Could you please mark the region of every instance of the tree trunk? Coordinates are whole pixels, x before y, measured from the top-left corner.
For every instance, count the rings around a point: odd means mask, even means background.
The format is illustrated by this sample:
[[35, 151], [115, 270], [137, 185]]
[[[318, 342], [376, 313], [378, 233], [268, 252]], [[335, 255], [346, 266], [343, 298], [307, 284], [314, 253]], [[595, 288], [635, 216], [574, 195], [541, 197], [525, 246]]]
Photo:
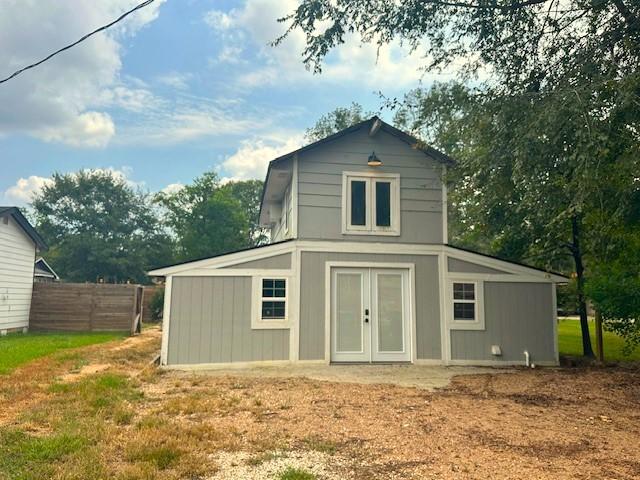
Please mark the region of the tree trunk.
[[588, 325], [586, 300], [584, 290], [584, 268], [582, 260], [582, 252], [580, 246], [580, 225], [578, 216], [574, 215], [571, 220], [572, 222], [572, 253], [575, 265], [577, 278], [577, 287], [578, 305], [582, 337], [583, 351], [584, 356], [590, 358], [594, 358], [594, 353], [592, 348]]
[[603, 337], [602, 317], [600, 311], [596, 309], [595, 316], [595, 330], [596, 344], [597, 358], [600, 362], [604, 362]]

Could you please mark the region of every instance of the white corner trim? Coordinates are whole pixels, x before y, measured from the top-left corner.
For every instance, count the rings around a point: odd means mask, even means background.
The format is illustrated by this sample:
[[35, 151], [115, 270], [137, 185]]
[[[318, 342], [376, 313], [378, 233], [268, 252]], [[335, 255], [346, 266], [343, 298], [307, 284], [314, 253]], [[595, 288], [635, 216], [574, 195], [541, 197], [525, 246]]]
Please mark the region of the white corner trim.
[[451, 359], [451, 336], [447, 320], [446, 297], [446, 274], [447, 272], [446, 257], [442, 251], [438, 256], [439, 284], [439, 291], [440, 307], [439, 311], [440, 317], [441, 353], [442, 360], [445, 365], [448, 365]]
[[[446, 283], [446, 288], [447, 294], [445, 307], [447, 314], [446, 318], [449, 330], [485, 330], [484, 292], [484, 283], [482, 280], [461, 278], [459, 279], [449, 279]], [[454, 320], [453, 307], [454, 302], [453, 293], [453, 283], [470, 283], [474, 284], [475, 298], [474, 302], [475, 316], [475, 321]]]
[[298, 202], [299, 204], [298, 191], [299, 187], [298, 182], [299, 175], [298, 171], [299, 165], [299, 159], [298, 154], [295, 154], [293, 158], [291, 189], [291, 238], [297, 238], [298, 234]]
[[291, 362], [297, 362], [299, 359], [300, 344], [299, 346], [300, 325], [301, 305], [300, 299], [301, 283], [301, 254], [298, 248], [292, 254], [292, 264], [294, 271], [292, 275], [291, 288], [291, 292], [292, 296], [290, 312], [289, 345], [289, 357]]
[[[251, 293], [252, 297], [251, 320], [251, 330], [272, 329], [290, 329], [290, 321], [289, 317], [291, 293], [290, 291], [291, 283], [291, 277], [283, 275], [275, 275], [270, 272], [263, 275], [258, 275], [252, 276], [252, 288]], [[285, 280], [285, 295], [284, 299], [285, 305], [285, 317], [281, 320], [266, 320], [262, 319], [262, 280], [266, 278], [281, 280]]]
[[161, 350], [161, 358], [160, 365], [167, 365], [168, 357], [168, 349], [170, 325], [171, 298], [172, 294], [172, 276], [167, 276], [165, 284], [162, 327]]
[[448, 190], [445, 178], [447, 170], [445, 164], [442, 167], [442, 175], [441, 179], [442, 187], [442, 219], [443, 239], [443, 243], [446, 244], [448, 243]]

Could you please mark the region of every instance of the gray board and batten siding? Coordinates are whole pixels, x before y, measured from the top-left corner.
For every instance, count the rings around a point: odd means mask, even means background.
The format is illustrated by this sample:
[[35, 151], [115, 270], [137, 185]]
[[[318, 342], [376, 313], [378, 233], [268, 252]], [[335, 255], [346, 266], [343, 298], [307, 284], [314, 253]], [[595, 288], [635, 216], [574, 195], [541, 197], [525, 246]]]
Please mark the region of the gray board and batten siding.
[[416, 338], [418, 359], [441, 359], [441, 351], [438, 260], [437, 255], [370, 254], [312, 252], [301, 252], [300, 321], [299, 341], [300, 349], [299, 360], [325, 360], [325, 280], [326, 262], [333, 261], [384, 263], [415, 263]]
[[167, 363], [172, 365], [284, 360], [289, 360], [289, 329], [278, 329], [251, 330], [252, 279], [248, 276], [209, 277], [205, 276], [191, 277], [173, 277], [171, 296], [170, 330]]
[[553, 323], [556, 318], [553, 308], [552, 289], [556, 287], [551, 283], [497, 282], [485, 281], [484, 286], [485, 331], [455, 330], [451, 331], [451, 352], [452, 360], [497, 360], [491, 353], [491, 345], [500, 345], [503, 353], [499, 360], [510, 362], [524, 361], [524, 350], [529, 352], [533, 362], [555, 362], [555, 343]]
[[256, 260], [252, 260], [232, 265], [224, 268], [249, 269], [291, 269], [291, 253], [287, 253], [283, 254], [277, 255], [274, 256]]
[[[440, 163], [394, 136], [381, 131], [373, 137], [369, 136], [367, 127], [298, 155], [298, 238], [321, 240], [346, 240], [366, 242], [382, 242], [428, 244], [439, 244], [443, 243], [442, 226], [442, 167]], [[368, 172], [400, 174], [401, 236], [359, 235], [342, 235], [341, 214], [343, 172]], [[383, 166], [372, 168], [365, 165], [373, 150], [383, 162]]]
[[466, 273], [489, 274], [508, 274], [509, 272], [499, 270], [489, 267], [450, 257], [448, 257], [447, 261], [448, 267], [448, 271], [454, 273]]

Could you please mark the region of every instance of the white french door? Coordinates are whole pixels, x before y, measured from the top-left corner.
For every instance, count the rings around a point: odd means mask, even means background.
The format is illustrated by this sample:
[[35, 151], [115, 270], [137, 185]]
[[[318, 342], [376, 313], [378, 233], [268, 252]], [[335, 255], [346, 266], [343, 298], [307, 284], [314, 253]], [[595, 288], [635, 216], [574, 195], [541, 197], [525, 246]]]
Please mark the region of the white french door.
[[410, 342], [409, 281], [409, 272], [405, 269], [381, 268], [345, 268], [331, 269], [331, 360], [335, 362], [402, 362], [411, 360]]

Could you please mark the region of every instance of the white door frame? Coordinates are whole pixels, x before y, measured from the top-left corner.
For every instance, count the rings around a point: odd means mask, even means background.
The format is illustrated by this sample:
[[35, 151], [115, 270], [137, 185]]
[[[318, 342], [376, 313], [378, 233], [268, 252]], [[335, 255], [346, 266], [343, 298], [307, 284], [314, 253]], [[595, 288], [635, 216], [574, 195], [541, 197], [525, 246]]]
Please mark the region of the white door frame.
[[403, 269], [408, 270], [409, 282], [408, 280], [409, 310], [408, 315], [410, 324], [409, 335], [410, 335], [409, 344], [411, 349], [410, 358], [412, 363], [415, 363], [417, 355], [416, 327], [415, 284], [415, 263], [375, 262], [347, 261], [327, 261], [325, 264], [325, 351], [324, 360], [326, 364], [331, 364], [331, 329], [332, 307], [331, 296], [332, 288], [332, 269], [335, 268], [345, 267], [379, 269]]

